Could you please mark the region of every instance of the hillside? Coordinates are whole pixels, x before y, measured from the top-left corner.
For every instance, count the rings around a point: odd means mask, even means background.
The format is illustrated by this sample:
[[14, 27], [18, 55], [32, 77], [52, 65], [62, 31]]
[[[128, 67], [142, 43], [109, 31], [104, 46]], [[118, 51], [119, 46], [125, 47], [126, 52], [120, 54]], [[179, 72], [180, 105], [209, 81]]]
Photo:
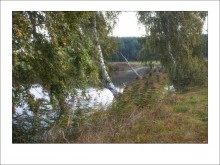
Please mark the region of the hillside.
[[167, 74], [157, 67], [146, 74], [141, 78], [137, 78], [127, 85], [123, 93], [116, 99], [111, 108], [107, 111], [98, 111], [81, 121], [79, 128], [79, 133], [76, 141], [73, 142], [82, 143], [208, 143], [208, 92], [207, 87], [198, 87], [190, 88], [186, 91], [177, 92], [171, 91], [167, 91], [163, 88], [168, 81]]

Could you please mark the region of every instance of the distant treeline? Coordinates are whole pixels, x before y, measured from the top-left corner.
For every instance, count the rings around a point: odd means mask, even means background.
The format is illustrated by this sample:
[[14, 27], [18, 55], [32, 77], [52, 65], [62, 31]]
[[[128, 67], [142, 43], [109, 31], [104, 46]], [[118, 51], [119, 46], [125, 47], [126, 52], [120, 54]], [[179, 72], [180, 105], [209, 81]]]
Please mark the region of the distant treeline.
[[[150, 52], [150, 51], [145, 49], [144, 40], [146, 40], [146, 38], [140, 37], [116, 37], [114, 38], [118, 46], [118, 51], [114, 54], [110, 56], [109, 57], [109, 61], [124, 61], [124, 59], [119, 53], [119, 52], [123, 54], [129, 61], [151, 61], [158, 60], [160, 59], [160, 55], [158, 53], [154, 52]], [[208, 58], [208, 35], [206, 34], [202, 34], [201, 39], [202, 37], [202, 42], [197, 45], [196, 44], [195, 51], [198, 53], [202, 56], [206, 58]]]
[[[117, 37], [115, 39], [118, 44], [118, 52], [122, 53], [129, 61], [137, 61], [138, 59], [138, 53], [142, 48], [142, 47], [138, 40], [141, 38], [137, 37]], [[124, 59], [119, 53], [115, 53], [117, 54], [112, 55], [109, 60], [112, 61], [124, 61]]]

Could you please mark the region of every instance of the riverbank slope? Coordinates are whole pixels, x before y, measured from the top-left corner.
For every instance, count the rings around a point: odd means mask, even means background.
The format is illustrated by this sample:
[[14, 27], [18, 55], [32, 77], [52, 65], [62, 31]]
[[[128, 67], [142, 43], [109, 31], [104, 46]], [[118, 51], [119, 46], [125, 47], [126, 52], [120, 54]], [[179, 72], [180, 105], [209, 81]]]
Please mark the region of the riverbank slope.
[[79, 136], [75, 142], [80, 143], [208, 143], [208, 90], [207, 86], [189, 88], [185, 91], [167, 91], [163, 88], [168, 81], [167, 74], [158, 69], [154, 69], [140, 78], [135, 79], [127, 85], [122, 95], [115, 99], [115, 101], [112, 106], [108, 111], [97, 111], [87, 118], [83, 122], [79, 129]]

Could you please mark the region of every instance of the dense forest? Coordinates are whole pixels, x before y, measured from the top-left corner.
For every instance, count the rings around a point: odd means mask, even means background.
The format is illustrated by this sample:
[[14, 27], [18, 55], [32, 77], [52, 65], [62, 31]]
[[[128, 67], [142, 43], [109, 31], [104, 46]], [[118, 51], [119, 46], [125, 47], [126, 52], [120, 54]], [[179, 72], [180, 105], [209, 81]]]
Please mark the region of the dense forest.
[[[138, 59], [138, 53], [141, 49], [142, 47], [138, 40], [140, 39], [137, 37], [118, 37], [113, 39], [117, 40], [116, 41], [118, 45], [118, 52], [120, 52], [130, 61], [137, 61]], [[120, 54], [116, 52], [117, 53], [109, 57], [111, 61], [124, 61], [124, 59]]]
[[[12, 16], [12, 138], [12, 143], [208, 143], [208, 34], [202, 34], [202, 29], [208, 12], [196, 11], [183, 12], [179, 11], [165, 11], [137, 12], [137, 20], [146, 27], [146, 37], [111, 37], [112, 31], [117, 23], [117, 18], [120, 12], [102, 12], [98, 11], [90, 12], [34, 11], [13, 11]], [[97, 109], [89, 105], [99, 98], [107, 98], [108, 107], [95, 102]], [[121, 82], [120, 91], [115, 83], [118, 78]], [[149, 67], [146, 62], [154, 63], [154, 66]], [[94, 93], [98, 93], [99, 97], [93, 98]], [[106, 92], [110, 93], [106, 97]]]
[[[124, 59], [118, 52], [120, 52], [130, 61], [158, 61], [160, 60], [160, 56], [158, 53], [154, 53], [152, 52], [144, 46], [145, 42], [146, 42], [144, 37], [120, 37], [114, 38], [113, 36], [113, 41], [114, 39], [118, 46], [118, 50], [119, 51], [109, 57], [108, 60], [116, 62], [117, 61], [125, 61]], [[194, 47], [194, 51], [197, 51], [200, 55], [201, 57], [208, 58], [208, 35], [206, 34], [201, 34], [201, 42], [199, 43]]]

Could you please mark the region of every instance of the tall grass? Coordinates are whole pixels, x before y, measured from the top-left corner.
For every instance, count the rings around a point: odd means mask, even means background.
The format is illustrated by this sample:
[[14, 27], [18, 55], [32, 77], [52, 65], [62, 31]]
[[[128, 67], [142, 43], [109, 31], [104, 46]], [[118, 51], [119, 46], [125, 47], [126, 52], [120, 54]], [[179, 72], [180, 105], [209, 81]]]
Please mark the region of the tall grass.
[[[59, 120], [49, 123], [47, 127], [43, 126], [41, 122], [44, 119], [40, 118], [37, 120], [27, 115], [26, 118], [17, 118], [15, 123], [13, 125], [13, 142], [18, 143], [208, 143], [208, 91], [207, 86], [192, 87], [185, 91], [175, 92], [166, 91], [164, 87], [169, 81], [166, 73], [161, 72], [156, 68], [140, 78], [137, 78], [125, 87], [123, 94], [118, 96], [114, 101], [112, 105], [107, 111], [102, 110], [86, 113], [86, 110], [78, 110], [70, 116], [65, 116]], [[31, 128], [26, 121], [32, 124], [34, 119], [35, 123]]]

